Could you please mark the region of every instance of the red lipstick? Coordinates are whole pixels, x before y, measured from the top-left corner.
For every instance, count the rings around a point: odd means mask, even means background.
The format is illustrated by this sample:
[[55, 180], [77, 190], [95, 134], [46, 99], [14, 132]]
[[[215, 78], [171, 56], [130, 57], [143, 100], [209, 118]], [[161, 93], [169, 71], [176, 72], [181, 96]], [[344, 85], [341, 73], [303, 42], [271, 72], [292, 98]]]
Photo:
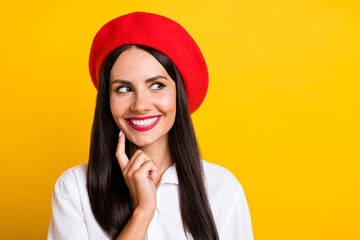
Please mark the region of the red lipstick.
[[[125, 119], [128, 124], [133, 128], [138, 131], [147, 131], [151, 129], [157, 125], [157, 124], [160, 120], [162, 116], [160, 115], [158, 116], [154, 116], [138, 117], [133, 117], [126, 119]], [[158, 117], [156, 121], [150, 125], [145, 127], [142, 127], [134, 125], [130, 120], [144, 120], [152, 118], [155, 118], [153, 117]]]
[[138, 120], [143, 120], [156, 117], [159, 117], [161, 115], [156, 115], [152, 116], [140, 117], [133, 117], [127, 119]]

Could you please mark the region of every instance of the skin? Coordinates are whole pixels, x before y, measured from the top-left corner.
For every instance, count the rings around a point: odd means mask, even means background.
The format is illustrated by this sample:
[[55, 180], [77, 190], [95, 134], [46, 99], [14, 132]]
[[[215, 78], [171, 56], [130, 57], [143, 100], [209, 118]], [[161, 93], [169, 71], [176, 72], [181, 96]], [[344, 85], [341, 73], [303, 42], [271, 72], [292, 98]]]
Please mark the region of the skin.
[[[120, 54], [113, 67], [110, 73], [110, 82], [109, 86], [110, 106], [113, 117], [118, 127], [122, 130], [123, 134], [119, 138], [116, 152], [116, 156], [133, 200], [135, 208], [134, 214], [117, 239], [121, 239], [121, 235], [128, 234], [137, 234], [140, 236], [126, 235], [132, 239], [144, 239], [147, 229], [156, 207], [156, 187], [160, 180], [162, 175], [173, 163], [170, 155], [168, 143], [168, 133], [175, 121], [176, 107], [176, 89], [174, 80], [170, 77], [162, 65], [150, 54], [142, 50], [135, 47], [131, 47]], [[154, 115], [162, 115], [161, 119], [155, 127], [145, 132], [138, 131], [131, 127], [125, 120], [126, 118], [152, 116]], [[130, 156], [127, 156], [125, 152], [125, 141], [130, 141]], [[153, 81], [147, 82], [150, 78]], [[138, 229], [133, 232], [132, 229]]]

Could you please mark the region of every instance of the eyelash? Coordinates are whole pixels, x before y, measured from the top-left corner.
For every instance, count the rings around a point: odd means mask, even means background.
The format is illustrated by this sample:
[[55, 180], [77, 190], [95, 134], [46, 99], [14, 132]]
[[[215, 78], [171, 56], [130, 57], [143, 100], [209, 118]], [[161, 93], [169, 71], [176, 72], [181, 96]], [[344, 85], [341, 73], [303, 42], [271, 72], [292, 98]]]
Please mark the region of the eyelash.
[[[160, 90], [165, 87], [165, 85], [159, 82], [156, 82], [152, 84], [151, 87], [155, 85], [156, 84], [160, 85], [158, 86], [160, 87], [154, 90]], [[120, 87], [116, 88], [116, 92], [121, 93], [119, 94], [126, 93], [128, 92], [120, 92], [119, 90], [122, 88], [132, 89], [130, 87], [126, 86], [118, 86]]]

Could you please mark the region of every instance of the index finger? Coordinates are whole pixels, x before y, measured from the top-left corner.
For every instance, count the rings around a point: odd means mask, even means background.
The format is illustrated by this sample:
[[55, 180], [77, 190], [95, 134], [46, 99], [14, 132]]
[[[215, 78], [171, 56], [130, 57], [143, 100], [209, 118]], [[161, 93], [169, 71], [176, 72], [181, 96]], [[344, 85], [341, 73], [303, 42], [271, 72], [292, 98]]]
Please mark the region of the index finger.
[[116, 156], [121, 169], [123, 172], [123, 170], [127, 165], [129, 162], [129, 160], [125, 152], [125, 140], [126, 138], [124, 133], [120, 129], [118, 143], [116, 152]]

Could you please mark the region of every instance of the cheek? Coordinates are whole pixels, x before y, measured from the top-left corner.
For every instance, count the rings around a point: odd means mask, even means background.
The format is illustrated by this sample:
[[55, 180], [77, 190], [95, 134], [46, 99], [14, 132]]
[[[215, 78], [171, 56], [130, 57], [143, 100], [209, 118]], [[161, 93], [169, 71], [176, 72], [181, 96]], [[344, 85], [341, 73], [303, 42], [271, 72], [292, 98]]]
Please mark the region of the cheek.
[[115, 120], [116, 122], [117, 120], [115, 119], [120, 117], [125, 113], [126, 109], [124, 102], [125, 101], [120, 101], [117, 99], [113, 97], [111, 98], [110, 99], [110, 106], [111, 112]]
[[176, 97], [174, 94], [170, 94], [165, 97], [160, 99], [159, 99], [158, 103], [159, 109], [170, 117], [175, 117], [176, 109]]

